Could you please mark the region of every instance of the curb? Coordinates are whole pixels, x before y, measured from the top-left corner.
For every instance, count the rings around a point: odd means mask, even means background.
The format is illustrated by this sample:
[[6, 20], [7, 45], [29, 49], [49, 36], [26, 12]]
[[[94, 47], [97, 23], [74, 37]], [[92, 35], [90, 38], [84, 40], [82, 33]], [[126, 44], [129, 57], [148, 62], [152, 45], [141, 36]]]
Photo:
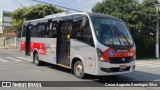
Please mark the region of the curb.
[[140, 61], [160, 61], [160, 59], [139, 59], [141, 60], [136, 60], [137, 62]]

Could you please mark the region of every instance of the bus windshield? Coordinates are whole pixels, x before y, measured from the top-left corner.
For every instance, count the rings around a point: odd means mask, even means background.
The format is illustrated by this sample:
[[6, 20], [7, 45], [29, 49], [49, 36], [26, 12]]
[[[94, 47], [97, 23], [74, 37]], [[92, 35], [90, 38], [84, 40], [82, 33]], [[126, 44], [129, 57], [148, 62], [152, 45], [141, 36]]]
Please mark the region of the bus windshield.
[[92, 17], [92, 19], [94, 30], [96, 34], [98, 41], [103, 44], [109, 46], [107, 45], [112, 46], [112, 45], [125, 46], [133, 46], [134, 42], [133, 44], [133, 40], [132, 37], [129, 31], [128, 30], [128, 29], [123, 21], [118, 20], [105, 17]]

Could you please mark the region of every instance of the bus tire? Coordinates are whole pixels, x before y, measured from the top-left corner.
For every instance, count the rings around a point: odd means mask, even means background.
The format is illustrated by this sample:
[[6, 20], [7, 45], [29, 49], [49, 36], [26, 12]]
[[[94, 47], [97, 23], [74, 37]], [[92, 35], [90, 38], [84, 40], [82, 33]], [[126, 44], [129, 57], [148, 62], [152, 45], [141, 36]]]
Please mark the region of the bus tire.
[[37, 52], [34, 56], [34, 60], [33, 61], [37, 66], [41, 66], [42, 65], [42, 61], [39, 60], [39, 56]]
[[81, 79], [85, 77], [84, 68], [83, 63], [81, 61], [77, 61], [76, 63], [75, 61], [74, 68], [74, 73], [76, 77]]

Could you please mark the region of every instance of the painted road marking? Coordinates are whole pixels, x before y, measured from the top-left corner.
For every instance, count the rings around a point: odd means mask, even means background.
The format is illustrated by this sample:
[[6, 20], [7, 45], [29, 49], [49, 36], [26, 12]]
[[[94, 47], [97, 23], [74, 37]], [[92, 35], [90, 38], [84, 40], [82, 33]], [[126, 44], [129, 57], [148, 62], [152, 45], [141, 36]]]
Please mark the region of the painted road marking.
[[152, 65], [150, 66], [155, 65], [160, 65], [160, 63], [147, 64], [143, 63], [139, 63], [139, 64], [136, 65], [139, 66], [149, 66]]
[[0, 61], [4, 62], [8, 62], [10, 61], [5, 60], [1, 58], [0, 57]]
[[149, 66], [150, 67], [160, 67], [160, 63], [159, 65]]
[[156, 63], [160, 63], [160, 60], [155, 60], [157, 61], [136, 61], [136, 63], [154, 63], [152, 62]]
[[140, 66], [153, 67], [160, 67], [160, 61], [139, 61], [135, 63], [137, 64], [135, 65]]
[[5, 57], [8, 59], [15, 61], [20, 61], [22, 60], [18, 60], [14, 58], [10, 57]]
[[30, 59], [21, 57], [17, 57], [17, 58], [29, 61], [33, 61]]

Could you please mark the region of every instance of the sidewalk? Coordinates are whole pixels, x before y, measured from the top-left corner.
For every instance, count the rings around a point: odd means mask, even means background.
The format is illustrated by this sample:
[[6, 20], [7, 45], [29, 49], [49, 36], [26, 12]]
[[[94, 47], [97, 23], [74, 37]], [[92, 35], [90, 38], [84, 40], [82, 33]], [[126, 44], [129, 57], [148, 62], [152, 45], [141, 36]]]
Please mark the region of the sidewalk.
[[5, 49], [13, 51], [18, 51], [16, 52], [21, 51], [19, 49], [15, 47], [5, 46], [0, 46], [0, 49]]

